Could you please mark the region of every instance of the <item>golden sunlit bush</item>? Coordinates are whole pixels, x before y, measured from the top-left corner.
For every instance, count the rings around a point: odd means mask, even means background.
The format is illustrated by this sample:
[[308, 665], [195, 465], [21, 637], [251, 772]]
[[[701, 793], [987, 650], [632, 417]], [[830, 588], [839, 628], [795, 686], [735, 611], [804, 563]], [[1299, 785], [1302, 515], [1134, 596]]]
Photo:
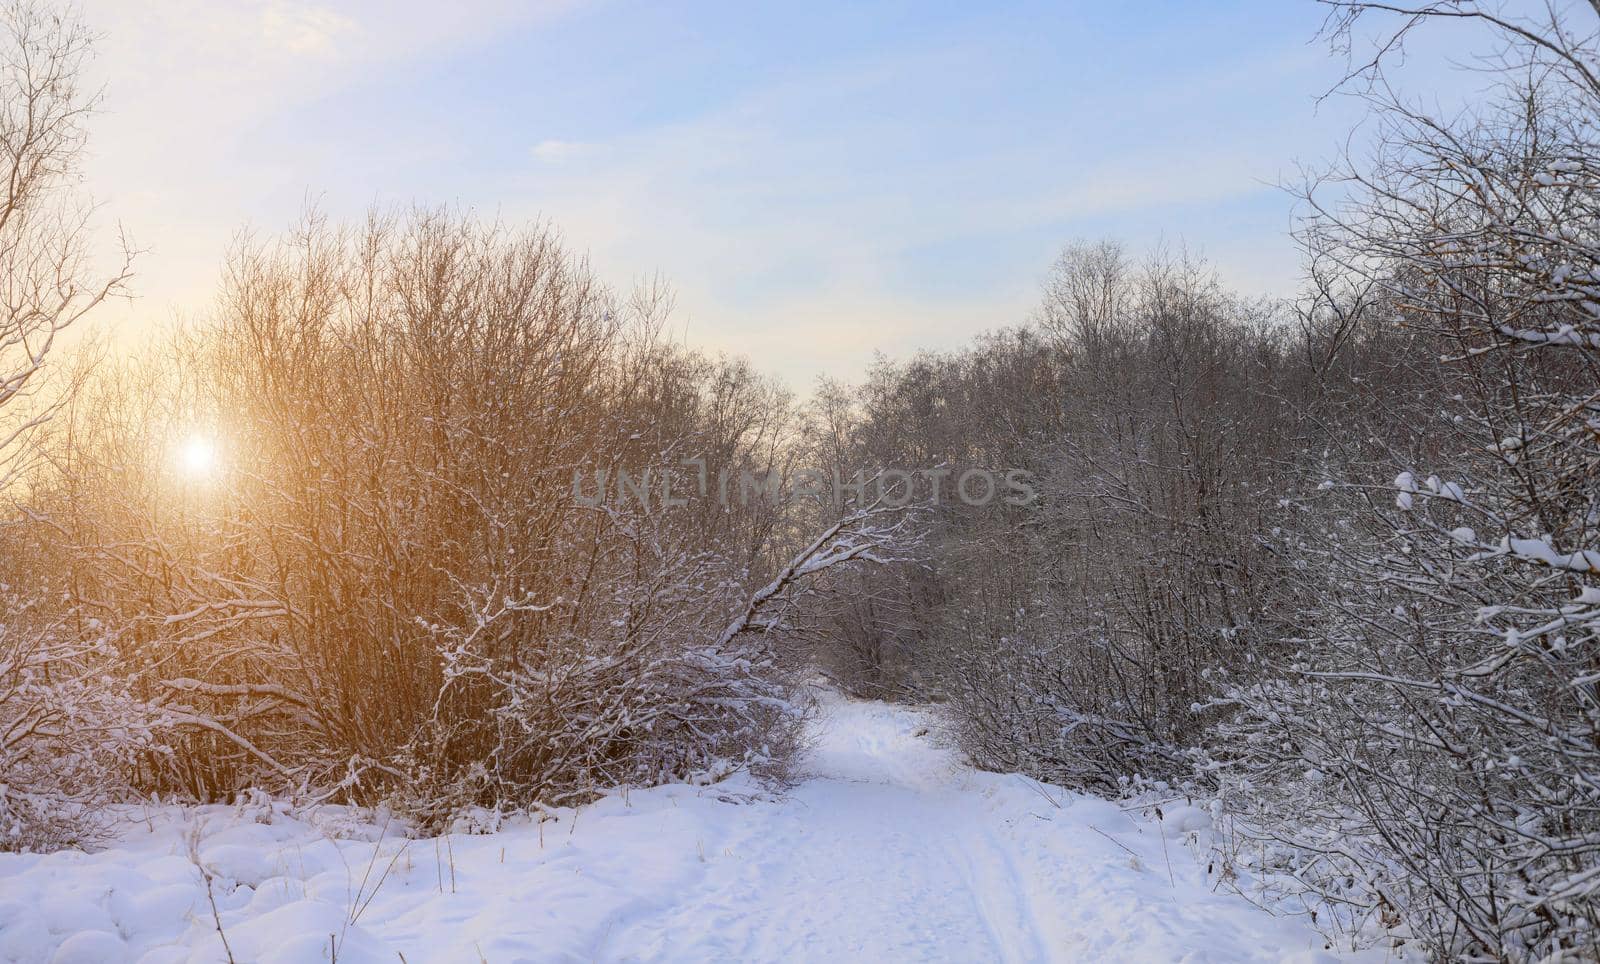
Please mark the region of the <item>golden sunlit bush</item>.
[[60, 335], [106, 299], [122, 293], [128, 265], [100, 276], [89, 268], [87, 226], [93, 207], [76, 190], [86, 133], [84, 122], [98, 98], [79, 84], [94, 37], [77, 19], [21, 1], [0, 6], [0, 850], [54, 846], [85, 839], [95, 829], [86, 809], [117, 783], [104, 777], [132, 741], [136, 722], [120, 711], [122, 685], [100, 679], [105, 637], [66, 599], [70, 587], [55, 531], [19, 506], [51, 470], [51, 452], [40, 445], [42, 432], [71, 393], [72, 379], [56, 377], [55, 352]]
[[[440, 212], [421, 211], [338, 230], [313, 217], [281, 242], [240, 244], [211, 319], [169, 340], [149, 358], [104, 370], [61, 424], [62, 459], [35, 501], [73, 550], [71, 604], [95, 611], [163, 749], [144, 753], [141, 786], [208, 799], [253, 786], [359, 800], [396, 795], [424, 817], [442, 819], [471, 807], [573, 802], [608, 786], [716, 776], [747, 765], [781, 768], [797, 714], [763, 607], [778, 605], [807, 566], [758, 593], [780, 569], [778, 541], [791, 536], [780, 503], [697, 498], [680, 505], [577, 497], [574, 474], [670, 472], [677, 492], [693, 492], [702, 473], [776, 470], [790, 400], [744, 365], [691, 354], [656, 337], [668, 303], [658, 289], [619, 300], [545, 229], [517, 232]], [[840, 540], [879, 538], [866, 515], [802, 553], [824, 558]]]

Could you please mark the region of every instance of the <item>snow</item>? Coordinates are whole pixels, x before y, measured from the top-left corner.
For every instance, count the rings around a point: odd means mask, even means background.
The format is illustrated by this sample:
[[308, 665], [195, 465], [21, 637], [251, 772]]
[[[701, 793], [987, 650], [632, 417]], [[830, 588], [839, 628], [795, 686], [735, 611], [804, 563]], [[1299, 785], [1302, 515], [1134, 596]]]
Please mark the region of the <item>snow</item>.
[[1583, 549], [1563, 554], [1556, 549], [1545, 539], [1540, 538], [1526, 539], [1507, 537], [1504, 541], [1509, 551], [1518, 557], [1560, 569], [1581, 573], [1600, 573], [1600, 551]]
[[[213, 917], [213, 901], [234, 960], [273, 962], [350, 962], [668, 960], [921, 960], [1273, 962], [1331, 961], [1322, 939], [1300, 919], [1274, 916], [1215, 885], [1184, 844], [1212, 823], [1208, 811], [1175, 801], [1157, 821], [1137, 817], [1113, 802], [964, 767], [940, 741], [936, 719], [923, 711], [825, 695], [804, 780], [778, 798], [739, 778], [711, 787], [670, 786], [615, 795], [540, 824], [514, 821], [493, 834], [408, 840], [398, 822], [331, 807], [289, 814], [282, 805], [162, 807], [140, 815], [110, 848], [94, 854], [0, 855], [0, 960], [207, 962], [227, 960]], [[210, 898], [191, 851], [212, 876]]]

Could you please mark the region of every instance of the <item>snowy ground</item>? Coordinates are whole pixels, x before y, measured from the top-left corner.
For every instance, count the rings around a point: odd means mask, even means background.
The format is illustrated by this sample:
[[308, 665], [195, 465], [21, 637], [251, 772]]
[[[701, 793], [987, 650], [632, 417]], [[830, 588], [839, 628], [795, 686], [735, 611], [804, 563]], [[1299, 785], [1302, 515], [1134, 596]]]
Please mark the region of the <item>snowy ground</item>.
[[738, 781], [710, 788], [666, 787], [614, 797], [540, 826], [524, 822], [493, 834], [410, 840], [334, 809], [291, 817], [270, 806], [168, 809], [152, 813], [105, 852], [0, 856], [0, 958], [16, 961], [226, 961], [205, 886], [186, 841], [197, 838], [199, 862], [212, 872], [212, 897], [234, 960], [377, 962], [664, 960], [1257, 961], [1322, 961], [1322, 940], [1301, 922], [1271, 916], [1236, 896], [1214, 892], [1181, 838], [1206, 817], [1192, 808], [1168, 813], [1161, 825], [1133, 818], [1111, 803], [964, 768], [928, 734], [929, 718], [909, 709], [830, 698], [808, 766], [811, 776], [783, 800], [764, 799]]

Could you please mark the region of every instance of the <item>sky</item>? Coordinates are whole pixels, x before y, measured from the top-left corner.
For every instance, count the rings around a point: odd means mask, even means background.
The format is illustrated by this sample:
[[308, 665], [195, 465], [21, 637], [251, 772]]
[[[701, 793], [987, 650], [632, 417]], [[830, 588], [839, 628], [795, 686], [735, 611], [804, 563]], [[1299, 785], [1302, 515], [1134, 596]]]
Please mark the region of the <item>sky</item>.
[[820, 374], [858, 377], [875, 355], [957, 347], [981, 331], [1025, 321], [1056, 253], [1072, 239], [1116, 238], [1138, 252], [1161, 242], [1204, 255], [1227, 283], [1251, 294], [1292, 295], [1300, 261], [1288, 234], [1296, 206], [1282, 184], [1334, 157], [1362, 109], [1349, 99], [1319, 100], [1345, 66], [1316, 36], [1324, 11], [1310, 0], [1250, 0], [1017, 3], [871, 2], [629, 4], [578, 0], [148, 0], [83, 0], [83, 16], [102, 36], [92, 78], [105, 86], [84, 177], [107, 232], [119, 224], [139, 246], [133, 302], [104, 312], [99, 322], [119, 345], [134, 345], [167, 322], [204, 315], [216, 295], [224, 252], [243, 229], [265, 237], [288, 229], [310, 202], [334, 218], [358, 218], [372, 205], [449, 204], [512, 223], [548, 221], [616, 287], [659, 275], [677, 292], [673, 328], [692, 344], [744, 356], [803, 390]]

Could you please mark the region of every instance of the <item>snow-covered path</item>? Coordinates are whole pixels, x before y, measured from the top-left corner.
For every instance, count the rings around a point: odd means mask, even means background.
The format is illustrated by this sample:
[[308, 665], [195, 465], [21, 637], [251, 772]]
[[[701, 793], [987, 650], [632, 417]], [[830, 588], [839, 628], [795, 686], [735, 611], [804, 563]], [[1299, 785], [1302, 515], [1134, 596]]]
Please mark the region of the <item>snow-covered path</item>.
[[598, 958], [761, 960], [1276, 961], [1324, 946], [1322, 940], [1306, 929], [1268, 916], [1234, 896], [1213, 895], [1188, 851], [1174, 838], [1162, 849], [1159, 826], [1133, 820], [1111, 803], [1036, 785], [1019, 777], [973, 773], [937, 744], [923, 715], [903, 708], [837, 699], [828, 701], [805, 781], [780, 808], [747, 809], [694, 889], [667, 913], [644, 917], [608, 936]]
[[1045, 960], [1054, 944], [1033, 907], [1033, 886], [1009, 847], [987, 825], [980, 799], [959, 786], [958, 769], [924, 737], [915, 717], [873, 704], [835, 703], [808, 768], [811, 776], [780, 809], [742, 814], [736, 830], [723, 840], [722, 859], [709, 862], [703, 879], [672, 913], [642, 919], [608, 941], [601, 956], [650, 958], [677, 954], [696, 959], [849, 959], [869, 952], [878, 959]]
[[712, 788], [674, 786], [610, 798], [541, 827], [525, 823], [487, 835], [411, 840], [352, 823], [338, 810], [293, 819], [270, 807], [163, 809], [102, 854], [0, 855], [0, 957], [12, 960], [226, 961], [204, 885], [183, 841], [198, 830], [200, 863], [211, 870], [217, 913], [236, 961], [361, 961], [387, 962], [661, 960], [1250, 961], [1317, 960], [1324, 942], [1300, 922], [1273, 917], [1235, 896], [1215, 892], [1180, 839], [1202, 813], [1169, 813], [1161, 825], [1133, 818], [1109, 802], [964, 768], [928, 732], [932, 720], [914, 710], [828, 697], [805, 781], [782, 800], [763, 799], [738, 780]]

